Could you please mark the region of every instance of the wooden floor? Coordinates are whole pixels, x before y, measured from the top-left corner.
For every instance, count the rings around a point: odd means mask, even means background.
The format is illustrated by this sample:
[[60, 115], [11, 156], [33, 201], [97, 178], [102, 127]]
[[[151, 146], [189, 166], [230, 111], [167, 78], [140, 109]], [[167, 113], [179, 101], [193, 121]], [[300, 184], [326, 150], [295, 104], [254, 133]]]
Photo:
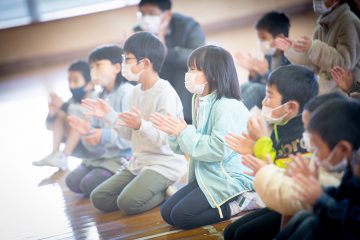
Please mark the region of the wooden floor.
[[[20, 80], [13, 84], [0, 84], [0, 188], [2, 192], [0, 200], [0, 240], [27, 239], [160, 239], [222, 239], [222, 232], [229, 221], [210, 226], [206, 226], [188, 231], [184, 231], [171, 227], [163, 221], [157, 208], [143, 214], [132, 216], [123, 216], [120, 212], [102, 213], [93, 207], [88, 199], [83, 199], [81, 195], [70, 192], [63, 182], [67, 173], [50, 167], [38, 167], [32, 166], [31, 162], [40, 159], [50, 152], [52, 144], [51, 133], [45, 129], [44, 122], [47, 112], [47, 106], [46, 89], [40, 81], [34, 81], [30, 78], [25, 81]], [[66, 96], [66, 83], [53, 79], [61, 95]], [[70, 157], [69, 162], [70, 171], [74, 169], [82, 160]]]
[[[56, 171], [40, 181], [37, 186], [26, 186], [29, 188], [21, 193], [22, 189], [13, 189], [22, 195], [23, 202], [16, 204], [12, 204], [11, 198], [15, 196], [10, 192], [2, 195], [9, 199], [9, 215], [2, 215], [2, 221], [13, 221], [13, 228], [0, 229], [0, 239], [222, 239], [222, 233], [227, 224], [232, 221], [227, 221], [217, 224], [185, 231], [170, 226], [163, 221], [157, 208], [145, 213], [133, 216], [123, 216], [120, 212], [106, 213], [100, 212], [93, 207], [88, 199], [81, 198], [81, 195], [72, 193], [64, 184], [64, 178], [67, 173], [60, 171]], [[20, 175], [19, 177], [19, 183], [24, 180]], [[1, 222], [2, 227], [8, 223]], [[52, 172], [47, 168], [47, 172]], [[233, 220], [240, 216], [236, 216]]]
[[[34, 238], [39, 239], [135, 239], [222, 239], [222, 233], [227, 224], [232, 221], [227, 221], [217, 224], [186, 231], [180, 230], [166, 224], [162, 219], [159, 212], [159, 207], [145, 213], [133, 216], [123, 216], [120, 212], [106, 213], [102, 213], [92, 207], [88, 199], [84, 199], [80, 195], [70, 192], [64, 184], [64, 176], [67, 174], [63, 172], [55, 172], [48, 178], [44, 179], [40, 185], [53, 184], [57, 184], [62, 191], [62, 195], [59, 200], [61, 205], [54, 205], [53, 208], [61, 208], [64, 214], [69, 220], [65, 226], [53, 226], [57, 221], [47, 223], [46, 226], [46, 231], [41, 232]], [[15, 239], [22, 237], [21, 233], [18, 235], [14, 235], [10, 238]], [[53, 228], [54, 232], [48, 232], [47, 230], [49, 227]], [[39, 214], [48, 214], [44, 212]]]

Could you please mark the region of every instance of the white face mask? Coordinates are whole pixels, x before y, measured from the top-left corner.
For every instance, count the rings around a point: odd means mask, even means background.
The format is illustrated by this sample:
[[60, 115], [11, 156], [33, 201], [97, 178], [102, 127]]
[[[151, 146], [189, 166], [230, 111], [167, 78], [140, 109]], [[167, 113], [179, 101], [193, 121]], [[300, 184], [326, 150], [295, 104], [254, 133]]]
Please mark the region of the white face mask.
[[331, 161], [335, 153], [335, 149], [337, 148], [334, 148], [328, 156], [327, 158], [321, 161], [319, 161], [319, 166], [320, 166], [326, 170], [326, 171], [331, 172], [341, 172], [345, 170], [347, 166], [347, 160], [348, 159], [344, 158], [339, 162], [335, 165], [332, 164]]
[[195, 82], [197, 73], [193, 73], [187, 72], [185, 75], [185, 86], [188, 91], [194, 94], [198, 94], [199, 95], [203, 94], [204, 88], [205, 90], [205, 84], [207, 83], [198, 84]]
[[314, 153], [316, 149], [316, 148], [311, 145], [310, 136], [310, 135], [306, 130], [304, 133], [303, 131], [302, 137], [303, 135], [302, 141], [303, 139], [304, 146], [307, 151], [311, 153]]
[[136, 74], [132, 72], [131, 67], [137, 64], [132, 64], [122, 63], [122, 70], [121, 72], [123, 77], [129, 81], [133, 81], [138, 82], [143, 71], [143, 70]]
[[266, 106], [262, 106], [261, 116], [262, 114], [262, 116], [265, 120], [266, 121], [271, 124], [279, 124], [283, 123], [285, 118], [287, 115], [287, 113], [286, 112], [283, 116], [276, 118], [272, 117], [272, 112], [286, 105], [287, 103], [284, 104], [279, 106], [275, 108], [271, 108]]
[[315, 13], [324, 14], [325, 14], [331, 11], [334, 5], [329, 8], [327, 8], [325, 4], [325, 0], [313, 0], [313, 8]]
[[143, 30], [150, 32], [156, 35], [157, 34], [158, 34], [160, 29], [161, 23], [161, 16], [160, 16], [143, 15], [141, 16], [140, 17], [140, 25]]
[[276, 48], [272, 47], [271, 46], [271, 41], [260, 41], [259, 44], [260, 50], [266, 55], [267, 55], [271, 56], [275, 54], [276, 50]]

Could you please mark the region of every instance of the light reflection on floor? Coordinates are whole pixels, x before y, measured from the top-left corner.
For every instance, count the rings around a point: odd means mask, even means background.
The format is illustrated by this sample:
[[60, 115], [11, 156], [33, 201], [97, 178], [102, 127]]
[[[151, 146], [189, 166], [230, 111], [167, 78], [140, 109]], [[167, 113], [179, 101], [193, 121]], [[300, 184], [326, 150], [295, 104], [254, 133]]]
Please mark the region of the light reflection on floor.
[[[26, 79], [17, 81], [16, 83], [0, 85], [0, 188], [2, 192], [0, 203], [0, 239], [38, 239], [42, 236], [53, 236], [60, 235], [69, 231], [69, 221], [65, 212], [63, 193], [57, 182], [52, 179], [58, 174], [56, 168], [32, 166], [31, 162], [40, 159], [52, 151], [52, 137], [51, 132], [45, 129], [45, 120], [47, 113], [47, 87], [39, 80]], [[59, 80], [53, 81], [58, 94], [66, 99], [69, 95], [66, 78], [60, 74]], [[80, 163], [80, 159], [70, 158], [70, 169], [74, 168]]]

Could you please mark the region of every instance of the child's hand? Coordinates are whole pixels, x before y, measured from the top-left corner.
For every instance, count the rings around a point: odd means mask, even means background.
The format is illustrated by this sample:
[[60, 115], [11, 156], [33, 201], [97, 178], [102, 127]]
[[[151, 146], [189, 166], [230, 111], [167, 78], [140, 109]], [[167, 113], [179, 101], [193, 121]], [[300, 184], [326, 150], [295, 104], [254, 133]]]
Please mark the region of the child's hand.
[[297, 197], [301, 202], [309, 204], [314, 205], [318, 198], [322, 195], [323, 191], [320, 184], [316, 178], [312, 176], [305, 176], [301, 174], [296, 174], [293, 178], [297, 183], [295, 190], [297, 194]]
[[312, 44], [312, 40], [306, 36], [302, 36], [300, 39], [293, 43], [293, 47], [297, 52], [304, 53], [308, 52]]
[[51, 116], [53, 116], [57, 115], [57, 114], [60, 110], [61, 109], [50, 102], [48, 105], [48, 109], [49, 113], [47, 113]]
[[70, 126], [81, 135], [85, 135], [89, 133], [90, 129], [90, 124], [88, 120], [87, 119], [83, 119], [73, 116], [68, 116], [67, 119]]
[[336, 67], [332, 68], [330, 72], [332, 77], [337, 84], [339, 88], [343, 90], [344, 92], [348, 92], [351, 88], [353, 84], [353, 78], [351, 70], [346, 70], [342, 68], [339, 66], [334, 66]]
[[92, 129], [94, 130], [90, 130], [90, 132], [85, 136], [83, 138], [85, 142], [93, 146], [95, 146], [99, 144], [101, 139], [102, 135], [101, 129]]
[[291, 154], [289, 157], [293, 160], [292, 161], [288, 166], [288, 168], [284, 174], [290, 177], [291, 177], [297, 174], [301, 174], [304, 176], [308, 177], [312, 176], [315, 178], [319, 177], [318, 176], [318, 166], [315, 162], [312, 170], [310, 164], [311, 164], [310, 159], [303, 156], [303, 155], [299, 153], [296, 155]]
[[253, 148], [255, 141], [254, 141], [250, 138], [248, 134], [243, 133], [242, 136], [238, 136], [234, 134], [230, 133], [229, 134], [225, 136], [225, 142], [229, 148], [230, 148], [234, 151], [240, 154], [249, 154], [254, 155]]
[[284, 37], [283, 38], [281, 37], [277, 37], [274, 42], [276, 48], [279, 49], [284, 52], [288, 51], [289, 48], [293, 45], [293, 41], [288, 38]]
[[51, 104], [59, 108], [61, 108], [61, 107], [64, 102], [56, 93], [50, 93], [50, 100]]
[[86, 98], [88, 99], [83, 99], [81, 103], [81, 106], [89, 110], [89, 111], [84, 112], [84, 115], [93, 116], [100, 118], [104, 118], [109, 112], [110, 111], [110, 107], [108, 103], [102, 99], [99, 98], [95, 100], [94, 99]]
[[60, 111], [61, 107], [62, 106], [64, 102], [63, 101], [58, 95], [54, 93], [50, 93], [49, 96], [50, 100], [48, 105], [49, 113], [50, 116], [54, 116]]
[[251, 139], [255, 142], [260, 138], [264, 136], [268, 136], [269, 135], [267, 125], [264, 119], [260, 117], [253, 117], [248, 121], [247, 128], [248, 132]]
[[265, 161], [257, 158], [251, 155], [243, 155], [242, 158], [242, 163], [251, 170], [253, 171], [251, 172], [243, 172], [246, 174], [251, 176], [255, 176], [260, 169], [267, 165], [272, 164], [272, 160], [271, 160], [270, 156], [267, 156]]
[[166, 116], [156, 112], [152, 114], [151, 113], [150, 120], [153, 124], [154, 127], [166, 133], [171, 136], [179, 136], [182, 131], [187, 127], [187, 123], [182, 119], [178, 119], [169, 114], [167, 115]]
[[239, 66], [249, 71], [255, 70], [254, 69], [253, 62], [254, 57], [248, 52], [246, 55], [240, 52], [237, 52], [235, 55], [236, 61]]
[[269, 65], [266, 59], [258, 59], [254, 58], [252, 61], [253, 66], [253, 70], [259, 74], [259, 75], [264, 76], [269, 70]]
[[141, 114], [140, 110], [133, 106], [131, 110], [131, 111], [121, 113], [118, 115], [121, 120], [117, 125], [119, 125], [134, 129], [135, 130], [136, 130], [140, 129], [141, 125]]
[[159, 31], [157, 35], [161, 42], [165, 44], [165, 38], [168, 31], [168, 27], [170, 23], [171, 19], [171, 15], [167, 15], [167, 13], [163, 18], [160, 25]]

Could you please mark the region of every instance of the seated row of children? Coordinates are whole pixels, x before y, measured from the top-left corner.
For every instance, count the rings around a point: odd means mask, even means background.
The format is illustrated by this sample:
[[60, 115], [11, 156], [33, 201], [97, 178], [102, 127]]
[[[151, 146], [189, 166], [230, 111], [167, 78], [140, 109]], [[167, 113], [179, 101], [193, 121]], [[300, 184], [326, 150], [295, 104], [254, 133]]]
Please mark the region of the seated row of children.
[[[267, 83], [262, 115], [272, 129], [270, 136], [267, 126], [259, 119], [250, 119], [249, 112], [240, 100], [240, 90], [234, 63], [230, 54], [224, 49], [214, 46], [201, 47], [192, 52], [188, 61], [189, 71], [185, 77], [186, 88], [193, 93], [193, 125], [188, 125], [182, 120], [181, 103], [175, 91], [168, 82], [159, 78], [157, 73], [165, 56], [165, 48], [158, 39], [149, 33], [141, 32], [130, 36], [124, 46], [124, 52], [117, 46], [105, 46], [94, 50], [89, 56], [92, 82], [104, 87], [98, 98], [85, 98], [78, 107], [82, 108], [83, 118], [70, 113], [67, 122], [80, 137], [79, 144], [88, 152], [93, 153], [92, 157], [84, 157], [83, 163], [66, 177], [66, 183], [70, 189], [88, 196], [95, 207], [103, 211], [120, 211], [125, 214], [137, 214], [158, 206], [165, 200], [167, 188], [186, 173], [185, 155], [189, 156], [188, 184], [173, 195], [161, 207], [161, 215], [167, 223], [185, 230], [229, 219], [240, 212], [265, 205], [269, 207], [256, 210], [229, 226], [224, 235], [228, 239], [248, 234], [270, 234], [274, 236], [280, 231], [281, 213], [285, 216], [294, 214], [301, 209], [307, 209], [315, 202], [307, 200], [308, 194], [301, 186], [310, 191], [306, 181], [312, 181], [311, 186], [316, 186], [317, 164], [332, 172], [332, 164], [338, 172], [349, 166], [357, 167], [356, 163], [349, 165], [351, 152], [359, 147], [359, 103], [337, 94], [315, 97], [318, 92], [318, 86], [314, 72], [304, 66], [296, 65], [283, 66], [272, 72]], [[308, 161], [303, 157], [290, 154], [314, 152], [313, 147], [318, 147], [313, 156], [321, 159]], [[304, 109], [303, 118], [310, 135], [310, 141], [303, 139], [304, 127], [300, 116]], [[336, 102], [324, 104], [336, 97], [342, 108], [334, 108]], [[334, 185], [339, 182], [338, 176], [330, 173]], [[122, 78], [120, 74], [130, 81], [139, 82], [135, 87]], [[83, 97], [92, 96], [91, 89], [87, 93], [84, 86]], [[331, 149], [339, 149], [330, 155], [330, 160], [325, 160]], [[280, 170], [287, 166], [291, 158], [295, 159], [287, 170]], [[327, 152], [322, 155], [320, 149], [325, 145]], [[320, 102], [322, 106], [311, 105], [313, 101]], [[334, 115], [334, 111], [342, 111], [341, 116]], [[117, 52], [118, 59], [109, 57]], [[295, 198], [291, 191], [296, 192], [299, 198]], [[269, 231], [258, 231], [259, 226]], [[338, 133], [340, 140], [332, 139]], [[355, 173], [350, 179], [358, 180]], [[336, 153], [341, 150], [348, 154], [347, 161], [344, 152]], [[71, 101], [76, 101], [75, 93]], [[315, 216], [307, 214], [311, 220]], [[118, 79], [124, 80], [116, 85]]]
[[[319, 238], [355, 238], [360, 236], [356, 226], [359, 222], [359, 166], [360, 112], [359, 102], [337, 94], [318, 96], [319, 87], [314, 70], [300, 65], [289, 65], [278, 68], [269, 74], [266, 84], [265, 97], [262, 102], [262, 118], [250, 118], [250, 113], [241, 101], [239, 83], [232, 57], [226, 50], [216, 46], [204, 46], [193, 51], [188, 58], [189, 71], [185, 76], [185, 88], [193, 94], [193, 125], [187, 125], [182, 118], [182, 104], [175, 91], [167, 81], [159, 78], [159, 73], [166, 54], [163, 44], [150, 33], [141, 32], [128, 37], [123, 50], [116, 46], [103, 46], [96, 49], [89, 56], [90, 70], [86, 62], [78, 62], [69, 67], [69, 83], [73, 98], [64, 104], [55, 94], [49, 108], [48, 125], [54, 129], [54, 151], [49, 157], [33, 163], [40, 166], [49, 165], [66, 169], [66, 156], [73, 155], [83, 158], [82, 164], [67, 176], [66, 183], [71, 190], [88, 196], [95, 207], [103, 211], [120, 211], [125, 214], [137, 214], [161, 205], [161, 215], [167, 223], [185, 230], [226, 220], [243, 211], [261, 207], [228, 226], [224, 233], [225, 239], [251, 238], [278, 239]], [[164, 202], [167, 188], [188, 173], [188, 184]], [[335, 80], [347, 77], [342, 68], [333, 68], [332, 75]], [[93, 91], [93, 84], [103, 86], [103, 91], [97, 96]], [[59, 153], [60, 142], [66, 139], [65, 149]], [[283, 46], [288, 39], [283, 39], [276, 44]], [[189, 156], [188, 172], [184, 155]], [[324, 191], [320, 186], [333, 186]], [[127, 81], [138, 83], [135, 87]]]

